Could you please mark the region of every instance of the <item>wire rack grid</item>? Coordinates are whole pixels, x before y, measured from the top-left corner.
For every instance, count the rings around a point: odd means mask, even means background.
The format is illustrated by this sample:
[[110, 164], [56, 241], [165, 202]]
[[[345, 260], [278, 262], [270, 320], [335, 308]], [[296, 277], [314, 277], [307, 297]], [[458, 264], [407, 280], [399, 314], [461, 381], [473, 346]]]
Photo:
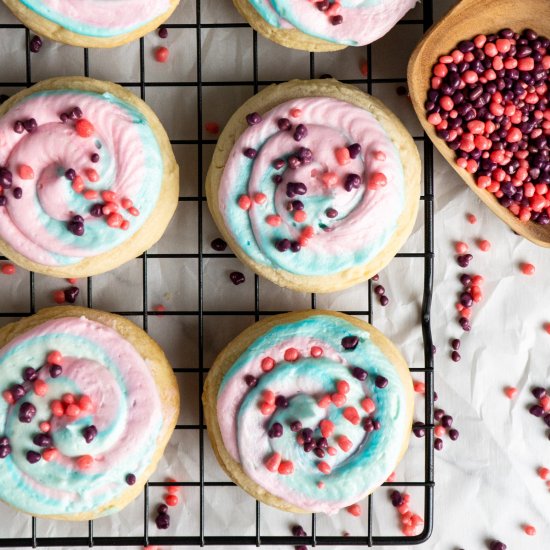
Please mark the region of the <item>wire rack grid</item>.
[[[4, 538], [0, 535], [0, 548], [27, 547], [69, 547], [170, 545], [175, 546], [239, 546], [298, 545], [305, 544], [313, 546], [402, 546], [423, 543], [430, 537], [433, 525], [434, 509], [434, 479], [433, 432], [434, 392], [433, 349], [430, 322], [434, 257], [433, 182], [433, 148], [426, 135], [414, 136], [415, 141], [424, 144], [424, 192], [420, 199], [424, 206], [424, 251], [412, 253], [399, 253], [396, 257], [423, 258], [423, 287], [421, 319], [424, 351], [424, 367], [411, 367], [412, 372], [424, 373], [426, 392], [424, 412], [424, 425], [426, 432], [424, 447], [424, 479], [420, 481], [397, 481], [383, 483], [388, 487], [418, 487], [424, 490], [424, 530], [415, 537], [373, 535], [373, 494], [367, 498], [367, 522], [368, 532], [366, 536], [317, 536], [317, 515], [311, 514], [310, 537], [266, 536], [261, 533], [261, 504], [256, 502], [255, 532], [254, 536], [209, 536], [205, 534], [205, 488], [235, 486], [231, 481], [206, 481], [204, 464], [206, 428], [201, 406], [198, 424], [177, 424], [175, 438], [180, 430], [197, 430], [199, 434], [200, 478], [196, 481], [149, 482], [144, 488], [143, 533], [139, 536], [94, 536], [94, 521], [87, 522], [87, 537], [41, 537], [37, 535], [37, 522], [45, 520], [31, 519], [31, 531], [28, 537]], [[260, 285], [258, 275], [254, 276], [254, 311], [213, 311], [204, 308], [204, 260], [211, 258], [234, 258], [233, 253], [214, 254], [203, 251], [203, 205], [206, 200], [203, 191], [203, 145], [214, 145], [217, 141], [203, 138], [203, 87], [210, 86], [250, 85], [256, 93], [261, 87], [277, 81], [259, 80], [258, 35], [253, 31], [253, 81], [240, 80], [217, 82], [204, 82], [202, 76], [202, 29], [248, 29], [246, 23], [201, 23], [201, 0], [194, 0], [197, 20], [192, 24], [165, 24], [167, 28], [195, 30], [197, 48], [196, 67], [196, 82], [157, 82], [146, 80], [144, 38], [139, 40], [139, 82], [118, 82], [124, 86], [138, 88], [142, 99], [146, 101], [148, 88], [163, 86], [191, 86], [197, 89], [197, 139], [171, 140], [173, 145], [191, 145], [197, 148], [198, 177], [196, 184], [196, 196], [180, 196], [179, 201], [196, 203], [198, 224], [197, 253], [179, 254], [160, 254], [146, 253], [142, 254], [142, 309], [112, 312], [125, 316], [142, 318], [143, 328], [148, 331], [148, 317], [161, 314], [149, 307], [147, 259], [164, 258], [193, 258], [198, 262], [198, 308], [194, 311], [171, 310], [161, 312], [165, 316], [192, 315], [198, 318], [198, 368], [174, 368], [175, 371], [198, 375], [199, 398], [203, 388], [203, 379], [208, 369], [204, 359], [205, 342], [204, 331], [205, 316], [252, 315], [256, 321], [262, 316], [277, 314], [285, 311], [262, 310], [260, 303]], [[198, 488], [200, 497], [199, 514], [199, 534], [195, 536], [157, 536], [149, 533], [150, 509], [150, 488], [168, 485]], [[24, 82], [5, 82], [0, 79], [2, 87], [26, 88], [33, 84], [31, 54], [29, 46], [31, 33], [21, 24], [0, 24], [0, 30], [24, 28], [26, 40], [25, 63], [26, 77]], [[431, 26], [433, 18], [433, 0], [423, 0], [422, 18], [399, 21], [398, 25], [418, 25], [424, 32]], [[347, 83], [365, 85], [370, 94], [374, 83], [404, 85], [406, 78], [375, 78], [370, 70], [364, 78], [342, 80]], [[34, 314], [36, 310], [35, 274], [31, 273], [29, 279], [29, 311], [21, 313], [3, 310], [0, 300], [0, 319]], [[368, 310], [348, 310], [348, 314], [365, 316], [373, 323], [373, 307], [372, 284], [370, 280], [366, 286]], [[94, 307], [93, 278], [87, 278], [86, 306]], [[310, 53], [309, 58], [309, 78], [319, 77], [316, 70], [316, 54]], [[83, 49], [83, 75], [89, 76], [89, 50]], [[373, 54], [371, 45], [365, 48], [368, 68], [372, 68]], [[317, 299], [315, 294], [311, 294], [311, 308], [316, 309]]]

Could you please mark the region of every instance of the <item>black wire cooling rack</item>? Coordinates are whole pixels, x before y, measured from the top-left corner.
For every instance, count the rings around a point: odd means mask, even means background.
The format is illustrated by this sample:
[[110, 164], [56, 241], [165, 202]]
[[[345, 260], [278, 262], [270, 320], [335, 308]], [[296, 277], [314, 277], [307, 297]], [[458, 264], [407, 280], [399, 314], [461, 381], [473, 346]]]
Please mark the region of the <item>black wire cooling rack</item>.
[[[420, 199], [424, 207], [424, 251], [415, 253], [398, 253], [397, 257], [422, 258], [424, 267], [423, 294], [421, 318], [424, 352], [424, 366], [411, 368], [412, 372], [424, 373], [426, 392], [424, 416], [426, 435], [424, 442], [424, 480], [409, 482], [403, 481], [385, 482], [384, 486], [424, 488], [424, 530], [415, 537], [373, 535], [373, 495], [369, 496], [367, 502], [367, 524], [368, 532], [366, 536], [318, 536], [316, 528], [317, 518], [312, 513], [309, 531], [312, 535], [305, 537], [283, 536], [263, 536], [261, 532], [261, 505], [256, 501], [255, 518], [255, 534], [250, 536], [205, 536], [205, 488], [234, 486], [231, 481], [205, 481], [205, 460], [206, 430], [202, 408], [199, 413], [199, 424], [179, 424], [173, 437], [177, 438], [180, 430], [196, 430], [199, 434], [200, 477], [197, 481], [150, 482], [144, 489], [143, 532], [141, 536], [94, 536], [94, 522], [89, 520], [87, 537], [37, 537], [37, 523], [46, 521], [32, 517], [30, 536], [18, 538], [3, 538], [0, 531], [0, 547], [72, 547], [169, 545], [176, 546], [238, 546], [299, 545], [322, 546], [403, 546], [423, 543], [430, 537], [433, 525], [434, 493], [433, 414], [434, 410], [433, 349], [430, 322], [430, 311], [432, 295], [434, 254], [433, 191], [433, 147], [425, 135], [413, 138], [424, 146], [424, 192]], [[197, 94], [197, 140], [172, 140], [172, 145], [191, 145], [197, 148], [198, 177], [196, 184], [196, 196], [179, 197], [179, 201], [195, 203], [197, 208], [198, 228], [197, 254], [158, 254], [146, 253], [142, 255], [142, 310], [112, 312], [123, 315], [142, 318], [144, 330], [148, 330], [148, 317], [161, 314], [166, 316], [193, 315], [198, 319], [198, 368], [175, 368], [175, 372], [190, 373], [198, 376], [199, 403], [203, 388], [203, 379], [208, 369], [204, 361], [204, 318], [210, 316], [250, 315], [257, 320], [262, 316], [277, 314], [283, 311], [261, 310], [259, 277], [254, 278], [254, 311], [205, 311], [204, 260], [211, 258], [235, 258], [232, 254], [207, 253], [203, 249], [203, 205], [207, 199], [203, 194], [202, 175], [204, 166], [203, 157], [203, 146], [217, 143], [203, 137], [203, 88], [228, 86], [235, 85], [252, 86], [255, 94], [263, 86], [273, 82], [258, 79], [258, 35], [253, 31], [253, 80], [205, 82], [202, 77], [202, 29], [236, 29], [249, 27], [244, 23], [227, 24], [221, 23], [206, 24], [201, 22], [201, 0], [195, 0], [196, 24], [165, 24], [167, 28], [195, 30], [197, 48], [196, 69], [196, 82], [155, 82], [147, 80], [145, 68], [145, 50], [143, 37], [139, 42], [139, 82], [118, 82], [125, 86], [139, 88], [142, 99], [146, 100], [148, 88], [167, 86], [194, 87]], [[198, 261], [198, 309], [194, 311], [171, 310], [160, 313], [151, 309], [148, 298], [148, 258], [190, 258]], [[199, 488], [199, 534], [195, 536], [162, 535], [150, 534], [151, 508], [150, 487], [164, 487], [169, 485]], [[29, 47], [31, 33], [20, 24], [1, 24], [0, 29], [25, 29], [26, 37], [25, 65], [26, 77], [25, 82], [4, 82], [0, 71], [0, 86], [7, 88], [21, 88], [33, 85], [31, 55]], [[406, 84], [406, 78], [375, 78], [372, 73], [373, 57], [371, 46], [365, 48], [369, 73], [362, 79], [342, 80], [347, 83], [366, 85], [368, 92], [372, 94], [373, 84]], [[433, 0], [423, 0], [422, 18], [399, 21], [398, 25], [416, 25], [425, 32], [433, 22]], [[0, 311], [0, 318], [19, 317], [33, 314], [36, 309], [35, 275], [30, 273], [30, 307], [28, 313]], [[372, 285], [370, 280], [366, 288], [368, 295], [368, 310], [345, 311], [349, 314], [366, 316], [372, 324]], [[309, 77], [313, 78], [321, 76], [315, 68], [316, 54], [309, 55]], [[93, 277], [87, 280], [87, 306], [93, 308]], [[84, 49], [84, 75], [89, 76], [89, 51]], [[311, 294], [311, 307], [316, 308], [316, 295]]]

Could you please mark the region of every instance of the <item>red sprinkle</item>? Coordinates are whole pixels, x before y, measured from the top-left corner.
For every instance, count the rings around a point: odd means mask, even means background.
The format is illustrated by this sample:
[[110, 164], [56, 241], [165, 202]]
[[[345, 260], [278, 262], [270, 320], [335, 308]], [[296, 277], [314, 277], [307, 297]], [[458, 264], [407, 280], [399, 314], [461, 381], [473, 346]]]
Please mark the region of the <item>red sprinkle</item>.
[[271, 371], [274, 367], [275, 365], [275, 361], [270, 357], [265, 357], [261, 362], [261, 367], [262, 371], [267, 372]]
[[484, 251], [484, 252], [489, 250], [491, 247], [491, 243], [487, 240], [482, 240], [477, 243], [480, 250]]
[[2, 274], [7, 275], [11, 275], [15, 274], [16, 270], [15, 266], [13, 264], [9, 263], [5, 263], [4, 265], [3, 263], [0, 269]]
[[362, 511], [361, 506], [358, 504], [354, 504], [347, 507], [347, 512], [353, 516], [357, 517], [361, 515]]
[[415, 392], [417, 393], [424, 394], [425, 392], [425, 385], [423, 382], [419, 381], [414, 381], [413, 386]]
[[45, 449], [42, 453], [42, 458], [46, 461], [48, 462], [53, 460], [58, 456], [58, 452], [57, 449], [53, 448], [47, 448], [49, 449]]
[[292, 118], [298, 118], [302, 116], [302, 110], [298, 108], [292, 108], [289, 113]]
[[544, 325], [544, 329], [549, 335], [550, 333], [550, 323], [545, 323]]
[[205, 129], [208, 133], [216, 135], [219, 134], [220, 128], [218, 123], [214, 122], [206, 122], [205, 125]]
[[323, 354], [323, 350], [322, 348], [317, 346], [313, 346], [310, 351], [312, 357], [317, 358], [321, 357]]
[[174, 494], [169, 494], [164, 497], [164, 500], [167, 505], [172, 507], [177, 505], [179, 501], [178, 496]]
[[384, 174], [379, 172], [374, 172], [371, 176], [368, 183], [368, 189], [372, 190], [376, 190], [380, 188], [380, 187], [384, 187], [387, 183], [387, 179]]
[[365, 77], [368, 76], [369, 71], [368, 66], [368, 64], [366, 60], [362, 60], [360, 64], [360, 69], [361, 75]]
[[266, 222], [273, 227], [277, 227], [281, 225], [282, 221], [281, 217], [278, 215], [268, 215], [266, 218]]
[[268, 458], [265, 462], [265, 466], [269, 471], [274, 473], [277, 472], [279, 467], [281, 463], [281, 454], [276, 452]]
[[467, 219], [470, 224], [475, 224], [477, 221], [477, 219], [475, 215], [470, 213], [471, 214], [467, 214]]
[[343, 147], [335, 150], [335, 156], [338, 163], [340, 166], [347, 165], [351, 160], [349, 150], [347, 147]]
[[346, 436], [342, 435], [337, 438], [337, 440], [338, 446], [345, 452], [347, 452], [352, 448], [353, 444], [351, 440]]
[[81, 396], [78, 402], [78, 406], [82, 412], [91, 412], [93, 409], [93, 405], [92, 401], [90, 397], [86, 395], [82, 395], [84, 396]]
[[331, 397], [330, 395], [325, 395], [317, 403], [320, 408], [328, 408], [332, 402]]
[[75, 124], [75, 129], [77, 133], [80, 137], [87, 138], [93, 135], [95, 131], [95, 129], [92, 123], [86, 119], [82, 118], [77, 120]]
[[241, 195], [238, 200], [238, 204], [241, 209], [245, 210], [249, 210], [252, 204], [252, 202], [249, 197], [245, 195]]
[[344, 418], [354, 425], [358, 425], [360, 422], [360, 417], [358, 411], [353, 407], [348, 407], [344, 409], [343, 414]]
[[11, 391], [7, 390], [6, 390], [2, 392], [3, 399], [10, 405], [14, 403], [14, 399], [12, 394]]
[[18, 170], [18, 174], [21, 179], [28, 180], [34, 179], [34, 172], [32, 168], [32, 167], [23, 164], [19, 166]]
[[33, 389], [36, 395], [41, 396], [47, 395], [46, 394], [48, 390], [48, 385], [43, 380], [39, 379], [38, 379], [34, 381], [33, 385]]
[[455, 250], [457, 254], [464, 254], [469, 251], [469, 246], [464, 242], [460, 241], [455, 243]]
[[319, 424], [322, 436], [328, 439], [334, 432], [335, 427], [333, 422], [327, 419], [323, 419]]
[[77, 175], [74, 179], [71, 186], [74, 191], [78, 193], [81, 193], [84, 189], [84, 185], [85, 187], [84, 181], [81, 176]]
[[263, 193], [256, 193], [254, 196], [254, 201], [258, 204], [265, 204], [267, 200], [267, 196]]
[[361, 406], [366, 413], [367, 411], [367, 414], [370, 414], [375, 411], [376, 407], [374, 401], [370, 398], [366, 398], [361, 401]]
[[544, 467], [540, 467], [537, 471], [540, 478], [544, 480], [550, 479], [550, 471], [549, 469]]
[[278, 468], [278, 473], [282, 475], [289, 475], [293, 473], [294, 473], [294, 466], [292, 461], [288, 460], [289, 461], [281, 461], [281, 462]]
[[65, 411], [65, 415], [74, 418], [78, 417], [80, 415], [81, 411], [78, 405], [73, 404], [69, 404], [66, 408]]
[[117, 213], [111, 213], [107, 218], [107, 224], [112, 228], [120, 228], [123, 222], [123, 219], [121, 215]]
[[264, 390], [262, 393], [262, 397], [266, 403], [270, 404], [274, 404], [275, 402], [275, 394], [270, 390]]
[[344, 380], [339, 380], [336, 385], [338, 393], [342, 394], [346, 394], [350, 391], [350, 387], [348, 382]]
[[51, 428], [51, 426], [49, 422], [45, 421], [41, 422], [40, 421], [39, 427], [40, 431], [44, 433], [46, 433], [50, 432]]
[[508, 386], [510, 387], [506, 387], [504, 390], [505, 395], [510, 399], [511, 399], [515, 398], [518, 392], [517, 388]]
[[522, 263], [520, 267], [521, 270], [523, 274], [528, 275], [533, 275], [535, 272], [535, 267], [533, 264], [527, 263]]
[[523, 529], [525, 533], [529, 536], [535, 536], [536, 534], [536, 529], [534, 526], [530, 525], [524, 525]]
[[331, 469], [330, 465], [326, 462], [325, 461], [321, 461], [317, 466], [317, 467], [319, 470], [320, 471], [326, 475], [328, 475], [331, 473]]
[[293, 348], [287, 348], [289, 349], [285, 350], [284, 357], [285, 361], [289, 362], [293, 362], [296, 361], [299, 357], [299, 353], [297, 349]]
[[342, 406], [346, 403], [347, 399], [345, 395], [340, 393], [333, 393], [331, 396], [331, 400], [333, 404], [337, 407], [341, 407]]
[[60, 365], [62, 364], [63, 357], [60, 351], [54, 350], [48, 354], [46, 360], [49, 364]]
[[90, 455], [84, 455], [79, 457], [76, 461], [78, 468], [83, 470], [88, 469], [92, 466], [94, 461], [92, 456]]
[[62, 402], [58, 400], [54, 400], [50, 405], [50, 409], [54, 417], [59, 417], [63, 416], [64, 412], [64, 408]]
[[169, 54], [169, 49], [163, 46], [156, 48], [154, 55], [156, 61], [160, 63], [164, 63], [168, 60]]
[[92, 168], [89, 168], [84, 170], [85, 173], [88, 180], [93, 183], [99, 181], [100, 177], [96, 170]]
[[275, 411], [276, 407], [274, 404], [271, 404], [266, 402], [262, 402], [260, 405], [260, 412], [265, 416], [270, 416]]

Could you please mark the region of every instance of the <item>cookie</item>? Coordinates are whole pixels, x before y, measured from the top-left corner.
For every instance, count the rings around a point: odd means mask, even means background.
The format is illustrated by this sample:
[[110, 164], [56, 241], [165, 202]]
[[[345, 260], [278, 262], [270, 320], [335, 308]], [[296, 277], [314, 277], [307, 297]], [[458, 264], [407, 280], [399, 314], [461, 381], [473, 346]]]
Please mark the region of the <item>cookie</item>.
[[371, 43], [383, 36], [416, 4], [416, 0], [361, 0], [343, 5], [340, 1], [284, 0], [233, 0], [237, 9], [255, 30], [268, 39], [283, 46], [311, 52], [326, 52], [339, 50], [349, 46], [363, 46]]
[[233, 481], [255, 498], [276, 508], [295, 513], [321, 512], [332, 514], [365, 498], [388, 478], [407, 449], [411, 431], [413, 404], [413, 385], [406, 362], [392, 343], [374, 327], [355, 318], [339, 313], [318, 310], [277, 315], [259, 322], [244, 331], [221, 352], [211, 368], [205, 383], [203, 402], [209, 437], [220, 464]]
[[109, 48], [123, 45], [139, 38], [154, 30], [169, 18], [178, 5], [180, 0], [117, 0], [111, 1], [95, 0], [3, 0], [4, 3], [23, 24], [36, 33], [55, 41], [75, 46], [94, 48]]
[[179, 170], [168, 137], [157, 117], [145, 103], [119, 85], [81, 77], [66, 77], [47, 80], [17, 94], [0, 106], [0, 253], [26, 269], [55, 277], [80, 278], [109, 271], [138, 256], [159, 240], [170, 221], [178, 204]]
[[80, 521], [92, 519], [118, 511], [138, 496], [158, 463], [175, 426], [179, 410], [179, 393], [176, 378], [162, 350], [145, 332], [123, 317], [103, 312], [77, 307], [53, 307], [0, 329], [0, 384], [3, 398], [0, 403], [0, 500], [23, 512], [46, 518]]
[[378, 100], [356, 88], [331, 79], [306, 81], [297, 80], [268, 87], [246, 102], [232, 117], [220, 137], [207, 175], [206, 188], [209, 209], [219, 230], [235, 254], [250, 268], [280, 286], [307, 292], [330, 292], [343, 289], [364, 281], [382, 269], [393, 257], [409, 236], [416, 218], [420, 193], [421, 161], [414, 141], [397, 117]]

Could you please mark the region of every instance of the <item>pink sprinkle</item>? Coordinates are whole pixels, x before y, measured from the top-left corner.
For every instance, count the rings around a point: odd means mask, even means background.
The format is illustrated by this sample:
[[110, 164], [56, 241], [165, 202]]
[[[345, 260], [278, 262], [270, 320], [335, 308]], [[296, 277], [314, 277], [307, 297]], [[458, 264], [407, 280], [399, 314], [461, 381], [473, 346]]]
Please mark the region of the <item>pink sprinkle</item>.
[[387, 183], [387, 179], [384, 174], [379, 172], [374, 172], [371, 176], [368, 183], [368, 189], [372, 190], [376, 190], [380, 188], [380, 187], [384, 187]]
[[263, 372], [267, 372], [271, 371], [274, 367], [275, 366], [275, 362], [273, 358], [269, 357], [265, 357], [261, 362], [261, 368]]
[[322, 176], [322, 180], [324, 184], [328, 187], [332, 187], [338, 184], [338, 176], [333, 172], [325, 172]]
[[251, 206], [251, 201], [249, 197], [245, 195], [241, 195], [238, 200], [238, 204], [241, 209], [245, 210], [249, 210]]
[[14, 403], [14, 399], [12, 394], [11, 391], [7, 390], [6, 390], [2, 392], [2, 396], [5, 401], [6, 402], [11, 405], [12, 404]]
[[311, 349], [311, 356], [317, 358], [321, 357], [323, 354], [323, 350], [321, 347], [317, 346], [313, 346]]
[[280, 467], [282, 457], [281, 457], [280, 453], [275, 452], [275, 453], [268, 458], [264, 463], [266, 467], [269, 471], [274, 473], [278, 471], [279, 465]]
[[302, 110], [298, 108], [292, 108], [290, 111], [290, 116], [293, 118], [300, 118], [302, 115]]
[[457, 254], [464, 254], [469, 250], [469, 246], [464, 242], [460, 241], [455, 243], [455, 250]]
[[477, 243], [480, 250], [484, 251], [484, 252], [489, 250], [491, 247], [491, 243], [487, 240], [482, 240]]
[[381, 161], [385, 161], [387, 157], [386, 158], [386, 154], [382, 151], [375, 151], [373, 155], [375, 159], [376, 160]]
[[29, 166], [24, 164], [19, 166], [18, 170], [18, 174], [21, 179], [25, 180], [29, 180], [34, 179], [34, 173], [33, 168]]
[[266, 222], [271, 226], [273, 227], [277, 227], [281, 225], [282, 221], [281, 217], [277, 215], [268, 215], [266, 218]]
[[346, 394], [350, 392], [350, 387], [348, 382], [344, 380], [339, 380], [336, 385], [338, 393], [342, 394]]
[[317, 466], [317, 467], [319, 470], [320, 471], [326, 475], [328, 475], [331, 473], [331, 469], [330, 465], [326, 462], [325, 461], [321, 461]]
[[325, 483], [321, 481], [320, 481], [317, 483], [317, 487], [320, 489], [324, 489], [325, 485]]
[[477, 219], [475, 215], [470, 213], [468, 214], [467, 215], [467, 221], [471, 224], [475, 224], [477, 221]]
[[265, 204], [267, 200], [267, 196], [263, 193], [256, 193], [254, 196], [254, 201], [258, 204]]
[[260, 406], [260, 412], [265, 416], [269, 416], [275, 411], [276, 407], [274, 404], [263, 402]]
[[517, 388], [508, 386], [510, 387], [506, 387], [504, 390], [505, 395], [510, 399], [514, 399], [516, 396], [518, 392]]
[[293, 348], [287, 348], [289, 349], [285, 350], [284, 357], [285, 361], [292, 362], [296, 361], [299, 357], [299, 353], [297, 349]]
[[327, 449], [327, 453], [331, 456], [335, 456], [337, 453], [337, 449], [331, 446], [330, 445]]
[[355, 504], [351, 505], [346, 508], [347, 512], [353, 516], [357, 517], [361, 515], [362, 511], [361, 506], [358, 504]]
[[374, 401], [370, 398], [365, 398], [365, 399], [361, 401], [361, 406], [366, 413], [367, 411], [367, 414], [370, 414], [375, 411], [376, 407]]
[[347, 452], [352, 448], [353, 444], [351, 440], [346, 436], [342, 435], [337, 438], [337, 443], [341, 449], [345, 452]]
[[161, 313], [165, 312], [167, 308], [162, 304], [158, 304], [154, 306], [153, 307], [153, 311], [155, 311]]
[[529, 536], [533, 536], [536, 535], [536, 529], [534, 526], [530, 525], [524, 525], [523, 530], [524, 528], [524, 532]]
[[409, 512], [409, 508], [408, 503], [405, 502], [398, 507], [397, 508], [398, 512], [402, 515], [407, 514], [405, 513]]
[[440, 425], [435, 427], [434, 432], [437, 437], [441, 437], [446, 434], [446, 430], [444, 426], [443, 426]]
[[347, 165], [351, 160], [351, 159], [348, 147], [344, 147], [336, 149], [335, 154], [336, 159], [339, 165], [344, 166], [342, 165]]
[[397, 476], [396, 477], [396, 472], [392, 472], [389, 477], [388, 477], [386, 481], [390, 483], [395, 481]]

